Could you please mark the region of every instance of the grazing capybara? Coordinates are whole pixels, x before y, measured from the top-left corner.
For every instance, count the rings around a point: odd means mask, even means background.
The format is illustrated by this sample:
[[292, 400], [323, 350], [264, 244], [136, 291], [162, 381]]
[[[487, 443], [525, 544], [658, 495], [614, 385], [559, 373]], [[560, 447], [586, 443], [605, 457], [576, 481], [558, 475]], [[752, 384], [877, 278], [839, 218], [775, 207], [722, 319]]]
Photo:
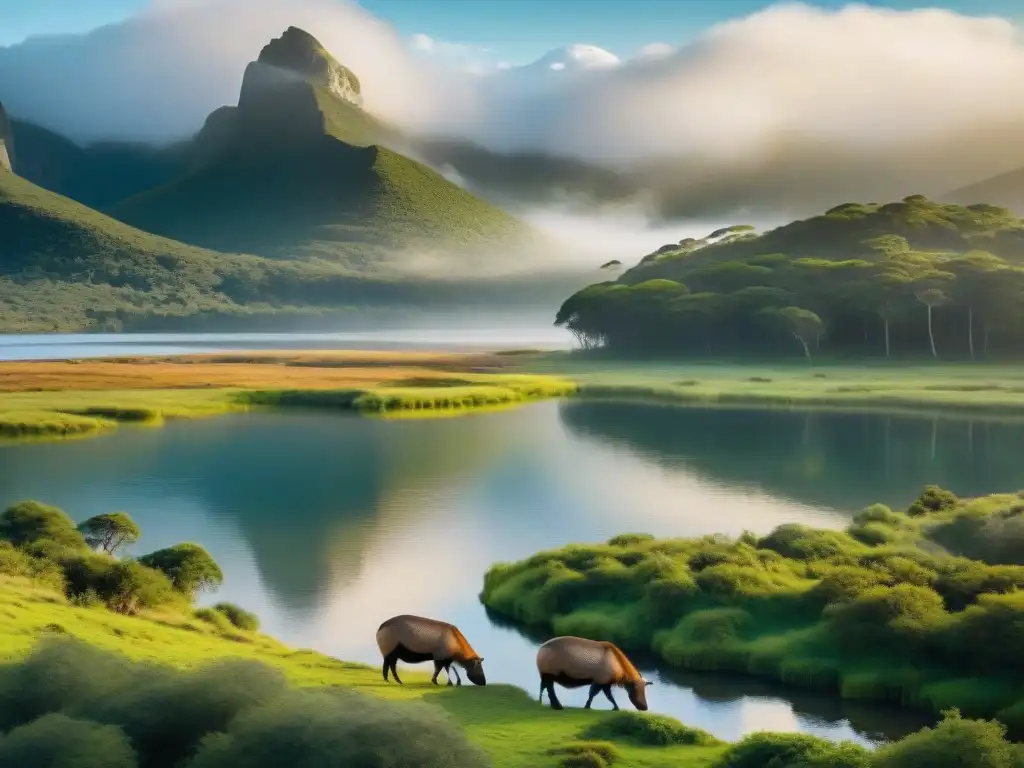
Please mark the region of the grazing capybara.
[[[471, 682], [477, 685], [486, 685], [486, 680], [482, 664], [483, 658], [478, 655], [457, 627], [442, 621], [411, 615], [400, 615], [385, 621], [379, 628], [376, 634], [377, 643], [383, 658], [383, 677], [387, 682], [389, 668], [397, 683], [402, 684], [397, 672], [397, 660], [409, 663], [419, 663], [433, 660], [435, 669], [432, 681], [436, 686], [438, 674], [444, 669], [448, 678], [447, 685], [452, 685], [452, 663], [462, 666]], [[454, 672], [457, 685], [463, 685], [456, 666]]]
[[646, 681], [621, 650], [612, 643], [571, 636], [563, 636], [554, 638], [542, 644], [538, 650], [536, 660], [541, 679], [539, 701], [547, 689], [551, 708], [559, 710], [564, 708], [556, 697], [554, 687], [555, 682], [568, 689], [591, 685], [586, 708], [590, 708], [593, 700], [598, 692], [603, 692], [615, 710], [619, 708], [613, 697], [611, 687], [616, 685], [625, 689], [632, 704], [639, 710], [647, 711], [646, 686], [654, 684]]

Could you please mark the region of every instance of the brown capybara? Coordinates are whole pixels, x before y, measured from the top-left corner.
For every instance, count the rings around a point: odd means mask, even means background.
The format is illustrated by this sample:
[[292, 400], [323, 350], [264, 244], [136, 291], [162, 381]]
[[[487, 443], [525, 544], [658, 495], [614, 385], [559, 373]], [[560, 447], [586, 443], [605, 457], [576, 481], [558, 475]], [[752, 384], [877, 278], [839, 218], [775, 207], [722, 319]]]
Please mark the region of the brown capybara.
[[[486, 680], [482, 664], [483, 658], [478, 655], [456, 626], [442, 621], [411, 615], [400, 615], [385, 621], [379, 628], [376, 634], [377, 643], [383, 658], [383, 677], [387, 682], [389, 668], [397, 683], [402, 684], [397, 672], [397, 660], [409, 663], [419, 663], [433, 660], [435, 669], [432, 681], [436, 686], [438, 675], [443, 668], [448, 678], [448, 686], [452, 685], [452, 663], [462, 666], [471, 682], [477, 685], [486, 685]], [[457, 685], [463, 685], [456, 666], [454, 671]]]
[[590, 708], [593, 700], [598, 692], [603, 692], [615, 710], [619, 708], [613, 697], [611, 688], [614, 684], [625, 689], [632, 704], [639, 710], [647, 711], [646, 686], [654, 684], [646, 681], [621, 650], [610, 642], [592, 640], [571, 636], [564, 636], [551, 639], [539, 647], [536, 660], [541, 679], [539, 701], [547, 689], [552, 709], [564, 708], [556, 697], [554, 687], [555, 682], [567, 688], [590, 686], [586, 708]]

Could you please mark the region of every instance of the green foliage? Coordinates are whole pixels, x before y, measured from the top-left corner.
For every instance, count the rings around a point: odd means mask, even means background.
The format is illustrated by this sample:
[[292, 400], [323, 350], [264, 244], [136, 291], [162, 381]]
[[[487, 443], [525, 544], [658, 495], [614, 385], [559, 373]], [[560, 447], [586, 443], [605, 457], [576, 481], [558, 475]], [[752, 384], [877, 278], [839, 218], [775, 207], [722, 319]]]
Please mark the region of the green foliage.
[[706, 746], [721, 743], [715, 737], [705, 731], [687, 726], [670, 717], [629, 711], [620, 711], [608, 715], [584, 730], [581, 735], [584, 739], [609, 740], [618, 740], [640, 745], [651, 746], [689, 745]]
[[0, 765], [22, 768], [137, 768], [135, 753], [129, 740], [118, 727], [75, 719], [54, 712], [0, 736]]
[[239, 629], [252, 632], [258, 631], [260, 624], [258, 616], [251, 612], [247, 611], [232, 603], [222, 602], [215, 605], [212, 609], [224, 615], [233, 626]]
[[485, 753], [470, 744], [457, 725], [435, 709], [424, 705], [409, 704], [400, 707], [346, 691], [330, 692], [309, 691], [289, 693], [248, 709], [231, 722], [224, 733], [207, 736], [187, 768], [226, 768], [243, 764], [255, 768], [272, 768], [283, 765], [330, 765], [334, 764], [394, 767], [414, 765], [426, 768], [472, 768], [490, 765]]
[[63, 558], [60, 563], [65, 577], [67, 596], [89, 602], [91, 598], [101, 601], [110, 609], [120, 613], [135, 614], [144, 609], [155, 608], [175, 601], [176, 595], [172, 583], [164, 573], [135, 561], [120, 561], [102, 554], [77, 554]]
[[85, 548], [85, 541], [68, 515], [60, 509], [34, 501], [23, 501], [9, 507], [0, 516], [0, 538], [9, 542], [19, 548], [53, 552]]
[[580, 741], [548, 749], [548, 755], [564, 757], [559, 765], [566, 766], [594, 766], [598, 768], [618, 762], [621, 757], [621, 752], [611, 742], [603, 741]]
[[[442, 711], [426, 705], [398, 705], [348, 691], [301, 691], [290, 689], [282, 672], [258, 662], [226, 659], [185, 672], [133, 661], [64, 636], [43, 640], [25, 660], [0, 668], [0, 730], [14, 729], [0, 739], [0, 764], [76, 768], [135, 766], [153, 768], [228, 766], [262, 766], [330, 764], [396, 766], [486, 766], [489, 760]], [[2, 760], [9, 756], [23, 757], [25, 762]], [[96, 755], [109, 751], [104, 762]]]
[[79, 524], [78, 529], [83, 535], [87, 544], [94, 549], [100, 549], [107, 554], [112, 554], [121, 547], [137, 542], [141, 534], [137, 525], [127, 513], [121, 512], [115, 512], [95, 516]]
[[141, 564], [162, 572], [170, 579], [175, 589], [193, 598], [198, 591], [214, 589], [222, 583], [223, 575], [218, 565], [204, 548], [197, 544], [187, 542], [159, 550], [139, 558]]
[[947, 553], [935, 545], [936, 534], [966, 518], [974, 531], [982, 520], [999, 519], [1009, 509], [1022, 508], [1019, 495], [1003, 495], [963, 501], [941, 488], [928, 486], [916, 502], [925, 512], [913, 517], [876, 504], [858, 514], [848, 532], [821, 530], [794, 524], [784, 524], [764, 536], [657, 539], [623, 534], [604, 545], [572, 545], [492, 568], [485, 576], [482, 600], [490, 608], [515, 620], [551, 631], [613, 641], [627, 651], [653, 652], [669, 663], [687, 669], [746, 672], [856, 698], [885, 700], [936, 711], [956, 703], [973, 716], [996, 717], [1024, 702], [1024, 665], [1014, 650], [1024, 645], [1024, 567], [983, 562]]
[[[837, 744], [824, 739], [804, 734], [791, 734], [759, 732], [747, 736], [737, 743], [732, 745], [717, 759], [713, 762], [711, 768], [873, 768], [871, 752], [856, 744], [851, 742]], [[908, 763], [905, 768], [911, 768], [912, 764]]]
[[[651, 254], [614, 281], [588, 286], [565, 300], [555, 320], [577, 335], [584, 347], [604, 347], [629, 354], [702, 356], [749, 355], [783, 357], [799, 349], [809, 358], [812, 350], [848, 357], [938, 354], [971, 359], [987, 355], [1019, 357], [1024, 329], [1024, 222], [1002, 208], [946, 205], [913, 195], [900, 202], [885, 205], [846, 203], [816, 217], [791, 223], [762, 234], [697, 241]], [[686, 294], [652, 303], [644, 286], [686, 286]]]
[[956, 709], [945, 713], [942, 721], [934, 728], [926, 728], [899, 741], [880, 748], [874, 762], [875, 768], [909, 768], [920, 766], [931, 768], [959, 768], [964, 765], [973, 768], [1013, 768], [1019, 764], [1013, 745], [1005, 740], [1005, 727], [995, 722], [962, 719]]

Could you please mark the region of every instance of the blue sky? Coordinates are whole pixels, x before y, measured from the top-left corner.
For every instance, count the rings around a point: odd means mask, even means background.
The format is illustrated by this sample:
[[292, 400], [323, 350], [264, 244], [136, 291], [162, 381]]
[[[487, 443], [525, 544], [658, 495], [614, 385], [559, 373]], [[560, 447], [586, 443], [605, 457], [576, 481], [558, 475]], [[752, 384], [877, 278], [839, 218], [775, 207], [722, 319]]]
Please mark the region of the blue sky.
[[[716, 22], [748, 14], [771, 3], [766, 0], [359, 0], [359, 4], [381, 19], [389, 21], [405, 36], [421, 33], [435, 39], [487, 49], [487, 57], [519, 64], [531, 61], [551, 49], [571, 43], [591, 43], [623, 56], [631, 55], [650, 42], [682, 43]], [[30, 35], [81, 32], [128, 17], [146, 6], [149, 0], [0, 0], [0, 45], [16, 43]], [[868, 0], [867, 4], [902, 9], [921, 7], [944, 7], [975, 15], [998, 15], [1024, 21], [1024, 4], [1019, 0]], [[833, 8], [847, 4], [845, 0], [818, 0], [814, 5]]]

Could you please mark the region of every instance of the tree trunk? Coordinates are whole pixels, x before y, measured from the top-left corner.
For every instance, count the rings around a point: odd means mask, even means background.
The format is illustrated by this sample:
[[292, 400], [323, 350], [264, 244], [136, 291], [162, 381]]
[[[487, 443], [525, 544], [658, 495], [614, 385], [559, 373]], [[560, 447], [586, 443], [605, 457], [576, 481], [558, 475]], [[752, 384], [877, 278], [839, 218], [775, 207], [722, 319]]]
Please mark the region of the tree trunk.
[[890, 356], [890, 336], [889, 323], [889, 319], [887, 316], [883, 318], [884, 322], [885, 332], [885, 342], [886, 358], [888, 359]]
[[794, 334], [794, 338], [796, 338], [801, 344], [804, 350], [805, 356], [808, 361], [812, 358], [807, 344], [803, 337], [797, 334]]
[[932, 354], [934, 358], [937, 358], [937, 353], [934, 338], [932, 324], [932, 305], [926, 305], [927, 309], [928, 331], [931, 349]]
[[973, 337], [973, 311], [972, 307], [968, 306], [968, 319], [969, 341], [970, 357], [973, 362], [975, 359], [975, 353]]

